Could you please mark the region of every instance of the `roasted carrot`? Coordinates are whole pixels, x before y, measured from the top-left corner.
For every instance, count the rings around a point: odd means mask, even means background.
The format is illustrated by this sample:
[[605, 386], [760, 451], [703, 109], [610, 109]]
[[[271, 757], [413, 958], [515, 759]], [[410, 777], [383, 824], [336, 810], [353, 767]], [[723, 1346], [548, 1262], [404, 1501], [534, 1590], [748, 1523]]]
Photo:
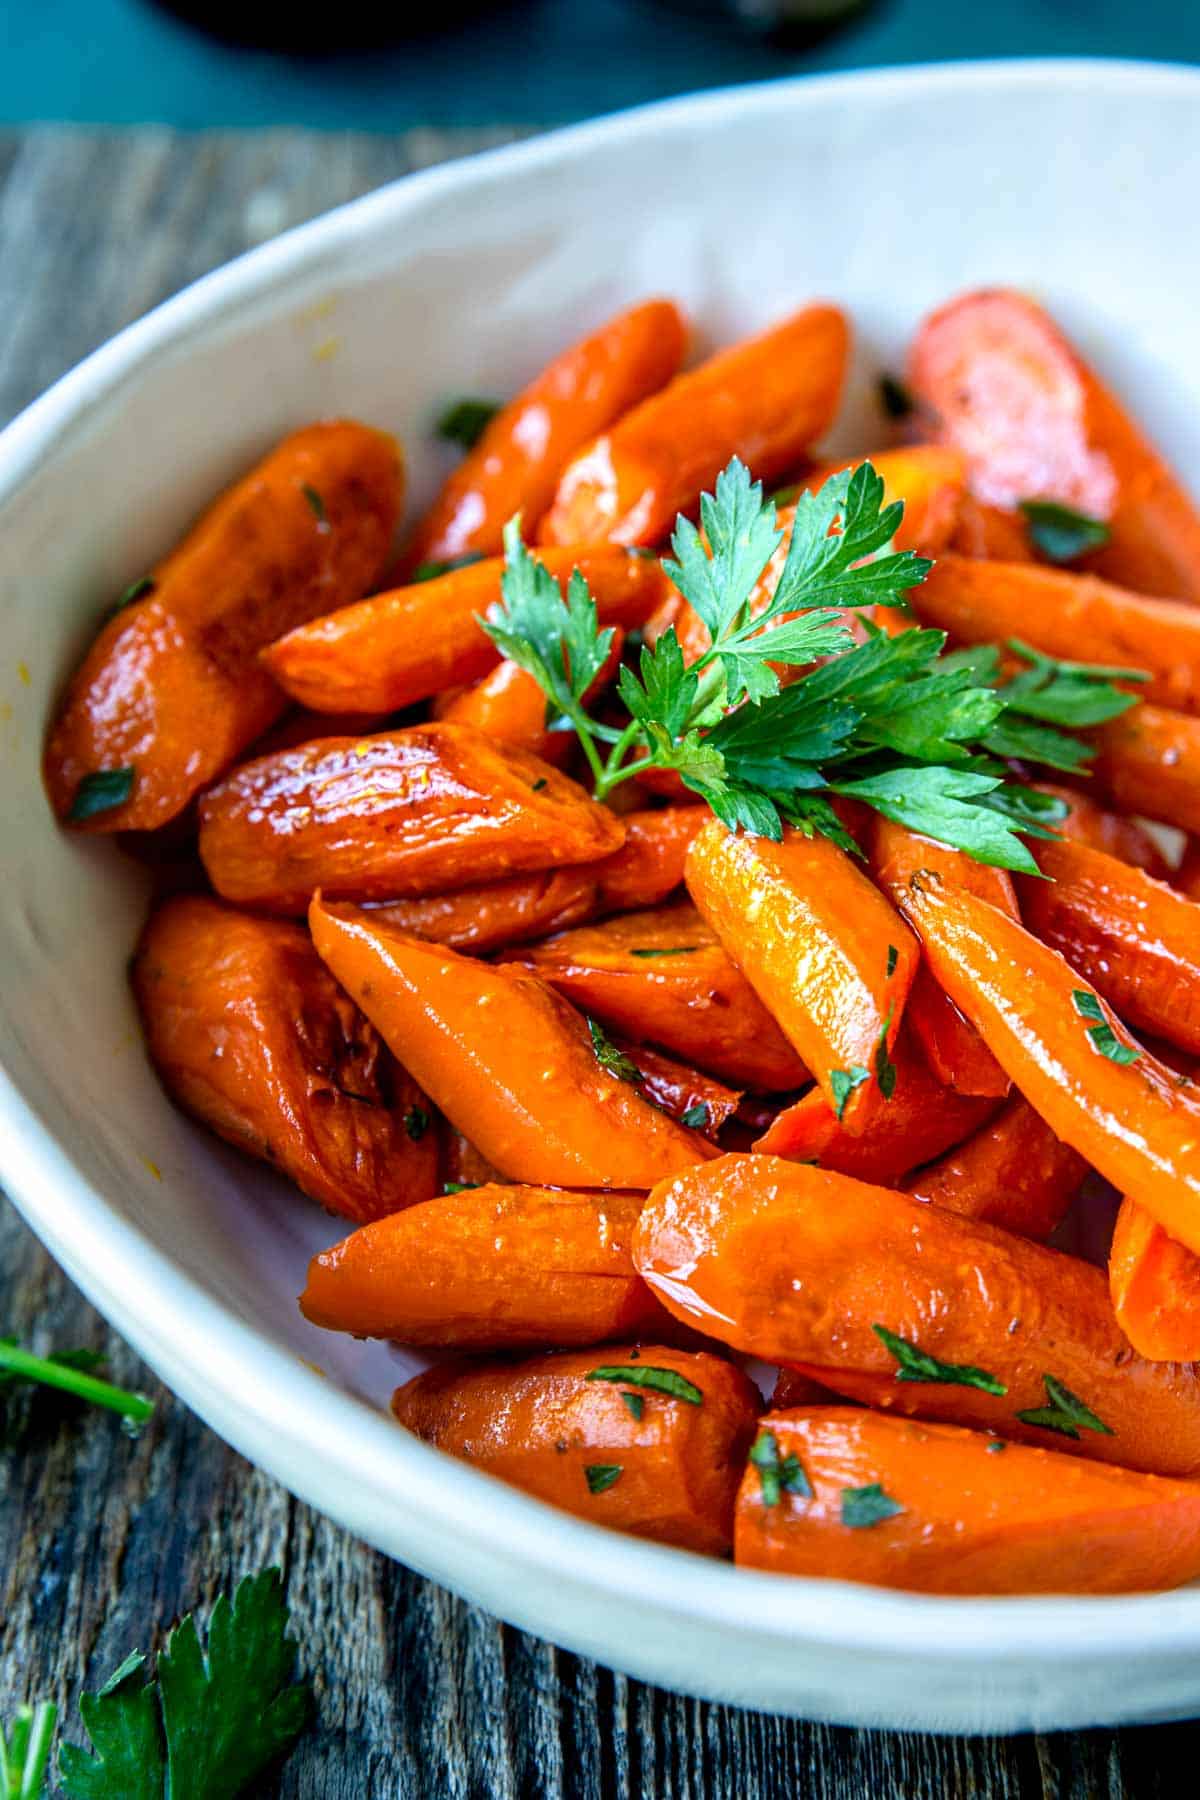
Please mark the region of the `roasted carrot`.
[[981, 503], [973, 494], [964, 493], [959, 503], [955, 527], [947, 547], [960, 554], [974, 558], [995, 559], [1006, 562], [1028, 562], [1036, 559], [1025, 516]]
[[482, 955], [517, 945], [578, 924], [595, 914], [598, 884], [590, 871], [594, 865], [582, 865], [512, 877], [443, 894], [373, 903], [368, 911], [404, 932], [457, 950]]
[[[434, 716], [445, 721], [472, 726], [500, 742], [525, 749], [561, 767], [577, 744], [572, 731], [546, 728], [546, 695], [534, 677], [506, 658], [478, 682], [451, 692], [433, 705]], [[620, 662], [625, 633], [618, 626], [614, 633], [604, 665], [583, 697], [588, 705], [609, 685]]]
[[902, 1185], [916, 1198], [969, 1219], [979, 1220], [1042, 1242], [1049, 1238], [1064, 1217], [1087, 1174], [1088, 1165], [1077, 1152], [1061, 1142], [1022, 1096], [1016, 1094], [1002, 1110], [956, 1147], [910, 1176]]
[[590, 800], [579, 786], [530, 753], [500, 745], [469, 726], [429, 723], [358, 739], [329, 739], [244, 764], [205, 796], [200, 809], [200, 854], [214, 886], [224, 897], [277, 912], [303, 912], [318, 886], [332, 896], [365, 899], [424, 896], [487, 879], [599, 858], [621, 846], [625, 831], [614, 814]]
[[[364, 711], [387, 714], [486, 675], [502, 658], [478, 621], [500, 602], [504, 560], [496, 556], [429, 580], [376, 594], [280, 636], [259, 658], [279, 686], [300, 704], [320, 712]], [[538, 552], [538, 557], [564, 591], [576, 567], [585, 575], [603, 625], [638, 626], [671, 590], [657, 560], [619, 550], [566, 548]]]
[[[714, 1356], [646, 1344], [604, 1352], [547, 1356], [514, 1365], [432, 1369], [398, 1389], [391, 1404], [398, 1422], [437, 1447], [588, 1521], [708, 1555], [727, 1555], [731, 1544], [734, 1502], [759, 1403], [756, 1390], [740, 1370]], [[627, 1384], [607, 1378], [627, 1366], [631, 1374]]]
[[942, 440], [959, 448], [967, 459], [969, 484], [983, 502], [1011, 509], [1026, 499], [1050, 499], [1107, 522], [1109, 542], [1086, 559], [1095, 572], [1140, 592], [1200, 600], [1200, 515], [1181, 482], [1140, 431], [1117, 398], [1096, 377], [1048, 315], [1023, 294], [997, 289], [966, 293], [925, 320], [912, 347], [908, 375], [913, 392], [940, 419]]
[[1169, 866], [1160, 847], [1149, 831], [1135, 820], [1107, 809], [1085, 792], [1044, 782], [1034, 784], [1039, 792], [1062, 801], [1068, 809], [1066, 816], [1053, 827], [1062, 838], [1091, 846], [1162, 879], [1169, 874]]
[[1200, 1576], [1200, 1486], [1086, 1461], [948, 1425], [926, 1424], [842, 1406], [771, 1412], [760, 1420], [756, 1447], [739, 1489], [735, 1526], [735, 1561], [742, 1566], [940, 1594], [1122, 1593], [1172, 1588]]
[[557, 357], [491, 421], [476, 444], [445, 483], [417, 530], [407, 555], [407, 566], [456, 558], [471, 552], [487, 555], [500, 551], [504, 524], [518, 512], [531, 533], [550, 504], [560, 474], [576, 452], [677, 374], [687, 344], [687, 323], [682, 311], [671, 301], [654, 298], [623, 311]]
[[626, 1055], [639, 1072], [638, 1089], [650, 1101], [672, 1117], [699, 1131], [710, 1140], [716, 1140], [722, 1128], [736, 1113], [744, 1095], [696, 1069], [668, 1057], [646, 1045], [639, 1045], [618, 1036], [614, 1040], [618, 1051]]
[[[312, 426], [292, 435], [215, 503], [171, 554], [150, 573], [143, 596], [120, 608], [103, 627], [67, 689], [50, 730], [43, 763], [47, 792], [59, 819], [93, 832], [156, 828], [173, 818], [285, 711], [286, 699], [255, 659], [263, 645], [320, 612], [360, 598], [381, 573], [399, 517], [404, 479], [399, 449], [390, 437], [350, 421]], [[102, 773], [117, 796], [101, 809], [87, 805]]]
[[624, 915], [602, 924], [565, 932], [522, 951], [518, 959], [586, 1012], [635, 1040], [648, 1040], [737, 1085], [778, 1092], [798, 1087], [807, 1079], [805, 1068], [755, 993], [724, 952], [711, 929], [690, 904]]
[[1093, 735], [1098, 755], [1091, 769], [1097, 784], [1122, 812], [1130, 812], [1200, 834], [1200, 720], [1147, 702], [1098, 728]]
[[438, 1131], [435, 1111], [427, 1096], [388, 1052], [374, 1028], [330, 976], [301, 926], [249, 917], [201, 896], [177, 896], [155, 910], [140, 938], [131, 973], [149, 1055], [168, 1093], [183, 1109], [240, 1149], [275, 1166], [324, 1207], [354, 1221], [376, 1219], [438, 1192]]
[[452, 1124], [467, 1133], [487, 1160], [514, 1180], [563, 1186], [644, 1189], [665, 1173], [711, 1157], [712, 1146], [641, 1097], [617, 1058], [566, 1001], [523, 968], [491, 966], [405, 935], [355, 906], [328, 906], [317, 897], [309, 912], [315, 947], [348, 993], [356, 998], [388, 1043], [427, 1088]]
[[1082, 975], [1073, 970], [1061, 955], [976, 896], [917, 875], [905, 900], [905, 913], [918, 932], [936, 978], [978, 1030], [1019, 1089], [1061, 1139], [1075, 1149], [1120, 1190], [1142, 1203], [1170, 1233], [1200, 1251], [1200, 1105], [1172, 1072], [1131, 1041]]
[[1166, 1039], [1185, 1052], [1200, 1055], [1200, 905], [1127, 863], [1079, 842], [1041, 842], [1034, 850], [1045, 879], [1020, 878], [1021, 907], [1028, 928], [1065, 957], [1132, 1026]]
[[1157, 704], [1193, 714], [1200, 710], [1200, 615], [1193, 603], [1145, 597], [1092, 576], [1031, 564], [977, 561], [943, 552], [924, 582], [912, 591], [911, 602], [922, 623], [945, 630], [957, 644], [1006, 643], [1019, 638], [1050, 657], [1145, 671], [1151, 679], [1130, 689]]
[[[1092, 1265], [1006, 1232], [841, 1175], [768, 1157], [731, 1155], [661, 1182], [651, 1193], [634, 1234], [634, 1264], [674, 1317], [767, 1361], [795, 1364], [824, 1384], [872, 1406], [989, 1428], [999, 1434], [1170, 1476], [1200, 1474], [1200, 1371], [1141, 1359], [1130, 1351], [1113, 1317], [1105, 1276]], [[920, 1363], [903, 1379], [917, 1354], [942, 1366]]]
[[711, 816], [704, 805], [684, 804], [631, 811], [624, 816], [625, 838], [620, 849], [590, 867], [599, 882], [598, 909], [602, 912], [621, 912], [657, 907], [683, 883], [688, 847]]
[[828, 1406], [844, 1404], [839, 1396], [810, 1377], [792, 1368], [784, 1367], [779, 1369], [770, 1403], [770, 1411], [777, 1412], [797, 1407]]
[[731, 833], [715, 819], [693, 840], [685, 873], [690, 894], [736, 967], [740, 969], [819, 1083], [823, 1094], [849, 1132], [858, 1135], [883, 1104], [887, 1065], [919, 959], [918, 945], [893, 908], [846, 854], [825, 837], [788, 829], [781, 843]]
[[1200, 1257], [1168, 1235], [1144, 1208], [1127, 1197], [1123, 1200], [1116, 1221], [1109, 1257], [1110, 1292], [1118, 1324], [1138, 1353], [1154, 1361], [1194, 1362], [1200, 1358]]
[[997, 1109], [997, 1099], [963, 1094], [943, 1085], [931, 1070], [908, 1028], [897, 1039], [894, 1053], [895, 1085], [887, 1105], [881, 1107], [860, 1135], [852, 1136], [838, 1119], [819, 1088], [813, 1088], [790, 1108], [781, 1113], [754, 1146], [756, 1151], [811, 1163], [884, 1186], [894, 1186], [921, 1164], [939, 1156], [975, 1131]]
[[439, 1196], [358, 1231], [312, 1259], [300, 1306], [308, 1320], [324, 1328], [395, 1340], [413, 1346], [476, 1352], [584, 1346], [630, 1335], [676, 1335], [677, 1329], [633, 1269], [630, 1242], [643, 1199], [640, 1194], [572, 1192], [533, 1186], [485, 1185]]
[[[977, 1034], [935, 981], [923, 961], [910, 991], [906, 1015], [937, 1080], [963, 1094], [1005, 1097], [1009, 1091], [1010, 1081]], [[1018, 920], [1017, 898], [1008, 872], [978, 862], [962, 852], [874, 814], [866, 834], [868, 860], [878, 883], [894, 901], [917, 870], [930, 869], [952, 884], [962, 885]]]
[[758, 336], [720, 352], [635, 408], [580, 453], [566, 469], [537, 535], [544, 544], [593, 543], [654, 545], [671, 529], [678, 512], [690, 512], [733, 455], [739, 455], [755, 475], [767, 479], [786, 471], [830, 426], [839, 400], [849, 341], [848, 323], [838, 308], [818, 303]]
[[454, 1192], [463, 1187], [470, 1188], [493, 1184], [505, 1185], [504, 1178], [487, 1160], [473, 1143], [461, 1132], [446, 1123], [443, 1135], [443, 1150], [441, 1164], [444, 1192]]

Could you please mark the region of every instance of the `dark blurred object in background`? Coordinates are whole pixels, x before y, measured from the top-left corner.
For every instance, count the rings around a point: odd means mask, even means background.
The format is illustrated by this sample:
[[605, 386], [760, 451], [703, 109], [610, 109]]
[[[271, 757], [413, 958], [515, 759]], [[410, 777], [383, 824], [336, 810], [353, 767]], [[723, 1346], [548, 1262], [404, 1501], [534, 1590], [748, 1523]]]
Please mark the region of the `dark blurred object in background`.
[[479, 13], [512, 11], [520, 0], [436, 0], [434, 7], [417, 7], [400, 0], [334, 0], [328, 7], [297, 0], [154, 0], [159, 7], [200, 30], [230, 45], [310, 56], [332, 55], [342, 51], [378, 48], [447, 31]]
[[654, 0], [654, 4], [704, 20], [733, 27], [743, 32], [788, 44], [800, 44], [816, 40], [874, 4], [874, 0]]

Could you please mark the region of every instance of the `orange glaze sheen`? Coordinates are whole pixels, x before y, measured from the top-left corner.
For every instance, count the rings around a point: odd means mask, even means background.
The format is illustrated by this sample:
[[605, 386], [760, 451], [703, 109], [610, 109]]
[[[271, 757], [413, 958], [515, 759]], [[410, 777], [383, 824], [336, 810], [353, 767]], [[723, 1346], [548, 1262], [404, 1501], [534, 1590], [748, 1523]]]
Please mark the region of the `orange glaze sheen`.
[[1049, 881], [1023, 876], [1020, 883], [1022, 909], [1028, 928], [1067, 959], [1133, 1027], [1158, 1035], [1190, 1054], [1200, 1054], [1200, 905], [1165, 884], [1101, 851], [1076, 842], [1046, 843], [1035, 846], [1038, 863]]
[[317, 897], [309, 912], [317, 951], [374, 1022], [385, 1040], [424, 1084], [453, 1125], [466, 1132], [487, 1160], [514, 1180], [559, 1186], [644, 1189], [667, 1173], [711, 1157], [713, 1149], [701, 1135], [676, 1123], [599, 1063], [584, 1019], [546, 985], [520, 968], [491, 966], [407, 936], [354, 906], [328, 906]]
[[922, 624], [946, 631], [957, 644], [1000, 643], [1019, 638], [1048, 656], [1147, 671], [1152, 679], [1129, 687], [1155, 703], [1193, 714], [1200, 710], [1200, 615], [1190, 602], [1146, 597], [1091, 576], [1030, 564], [977, 561], [943, 552], [923, 584], [911, 591], [910, 601]]
[[910, 355], [908, 378], [915, 395], [941, 420], [941, 438], [966, 455], [969, 484], [981, 501], [1012, 510], [1023, 498], [1049, 498], [1109, 522], [1110, 541], [1085, 560], [1093, 572], [1140, 592], [1200, 601], [1200, 515], [1181, 482], [1137, 427], [1116, 397], [1096, 378], [1049, 316], [1023, 294], [996, 288], [965, 294], [932, 314], [920, 328]]
[[[496, 740], [526, 749], [559, 767], [567, 760], [577, 742], [573, 731], [546, 729], [547, 698], [534, 676], [507, 659], [477, 683], [434, 701], [434, 717], [476, 727]], [[618, 626], [614, 632], [604, 664], [584, 696], [585, 705], [591, 706], [613, 679], [621, 657], [625, 634]]]
[[546, 544], [597, 543], [656, 545], [671, 529], [679, 512], [693, 512], [702, 492], [711, 490], [718, 474], [735, 454], [765, 481], [787, 471], [832, 422], [840, 396], [849, 340], [846, 317], [834, 307], [817, 303], [758, 336], [725, 349], [633, 409], [577, 456], [562, 475], [551, 509], [540, 524], [539, 539]]
[[1027, 562], [1037, 560], [1024, 516], [982, 504], [971, 493], [965, 493], [960, 500], [955, 527], [947, 547], [959, 554], [973, 558], [1001, 560], [1007, 562]]
[[[908, 892], [904, 909], [920, 935], [935, 976], [980, 1032], [1018, 1088], [1057, 1134], [1118, 1188], [1141, 1202], [1170, 1233], [1200, 1251], [1200, 1106], [1175, 1075], [1144, 1050], [1134, 1063], [1119, 1065], [1101, 1053], [1087, 1033], [1094, 1023], [1078, 1013], [1072, 995], [1094, 992], [1057, 952], [975, 896], [917, 877]], [[1100, 1008], [1119, 1042], [1129, 1043], [1128, 1035], [1106, 1008]]]
[[[496, 557], [462, 567], [440, 577], [379, 593], [279, 637], [260, 658], [279, 685], [302, 705], [324, 712], [363, 710], [385, 715], [486, 675], [502, 658], [477, 621], [500, 602], [504, 559]], [[564, 589], [576, 567], [584, 574], [596, 603], [601, 625], [639, 626], [672, 589], [657, 560], [618, 550], [569, 547], [538, 553], [538, 559]]]
[[778, 1116], [754, 1147], [756, 1151], [804, 1162], [817, 1160], [820, 1166], [886, 1186], [894, 1186], [913, 1169], [962, 1141], [996, 1110], [997, 1099], [957, 1093], [935, 1078], [911, 1033], [906, 1028], [896, 1042], [894, 1057], [896, 1080], [893, 1094], [858, 1136], [851, 1135], [837, 1119], [820, 1089], [814, 1088]]
[[1188, 831], [1200, 832], [1200, 720], [1146, 702], [1092, 732], [1098, 755], [1090, 770], [1097, 786], [1124, 812], [1133, 812]]
[[410, 569], [423, 562], [451, 559], [472, 551], [490, 555], [501, 550], [503, 527], [515, 513], [521, 513], [525, 535], [531, 534], [551, 502], [560, 473], [577, 451], [676, 374], [686, 349], [687, 327], [683, 312], [671, 301], [654, 298], [623, 311], [551, 361], [539, 376], [497, 415], [445, 484], [419, 527], [405, 558]]
[[846, 854], [824, 837], [786, 829], [782, 843], [734, 834], [714, 819], [696, 838], [688, 854], [686, 877], [690, 895], [726, 950], [816, 1078], [831, 1107], [838, 1104], [831, 1079], [834, 1072], [866, 1067], [870, 1075], [851, 1092], [842, 1109], [842, 1122], [852, 1135], [862, 1132], [883, 1103], [874, 1070], [881, 1041], [893, 1050], [907, 996], [919, 961], [919, 946], [894, 909]]
[[636, 1065], [641, 1076], [638, 1086], [644, 1096], [674, 1118], [681, 1120], [695, 1108], [703, 1107], [705, 1116], [702, 1123], [689, 1122], [706, 1137], [715, 1141], [723, 1125], [734, 1116], [743, 1097], [743, 1092], [728, 1087], [705, 1074], [644, 1045], [637, 1045], [619, 1037], [614, 1040], [618, 1049]]
[[1110, 1291], [1118, 1324], [1139, 1353], [1153, 1360], [1193, 1362], [1200, 1358], [1200, 1257], [1169, 1236], [1145, 1209], [1126, 1197], [1118, 1213], [1109, 1258]]
[[1085, 1159], [1059, 1139], [1021, 1096], [1016, 1094], [1000, 1113], [938, 1160], [920, 1169], [903, 1184], [914, 1197], [966, 1218], [979, 1220], [1039, 1241], [1047, 1240], [1062, 1221], [1088, 1172]]
[[[735, 1529], [735, 1561], [743, 1566], [938, 1594], [1121, 1593], [1171, 1588], [1200, 1576], [1200, 1486], [1087, 1462], [1048, 1449], [1003, 1444], [983, 1433], [873, 1414], [844, 1406], [767, 1414], [759, 1429], [774, 1434], [780, 1458], [797, 1457], [814, 1492], [810, 1499], [783, 1492], [777, 1504], [767, 1506], [757, 1468], [748, 1466], [739, 1491]], [[844, 1492], [878, 1484], [903, 1510], [864, 1530], [843, 1522]]]
[[[397, 1390], [392, 1405], [398, 1422], [437, 1447], [588, 1521], [704, 1554], [725, 1556], [731, 1548], [734, 1500], [760, 1403], [755, 1388], [741, 1371], [711, 1355], [644, 1345], [633, 1349], [554, 1355], [514, 1365], [432, 1369]], [[586, 1379], [592, 1368], [626, 1363], [674, 1370], [703, 1392], [701, 1405], [642, 1390], [645, 1401], [638, 1421], [626, 1407], [620, 1386]], [[590, 1492], [586, 1469], [619, 1468], [619, 1477], [601, 1493]]]
[[[932, 977], [923, 961], [910, 994], [906, 1015], [934, 1074], [942, 1084], [955, 1087], [960, 1093], [1004, 1098], [1010, 1090], [1009, 1080], [982, 1041]], [[979, 863], [962, 852], [873, 814], [866, 835], [868, 862], [879, 885], [894, 901], [915, 872], [923, 868], [933, 870], [949, 883], [965, 887], [1017, 919], [1019, 915], [1013, 882], [1006, 871]]]
[[408, 934], [481, 956], [576, 924], [593, 915], [596, 905], [596, 882], [590, 871], [592, 864], [516, 876], [448, 893], [369, 904], [369, 913]]
[[683, 883], [688, 847], [712, 815], [706, 805], [680, 804], [654, 809], [637, 809], [624, 814], [625, 840], [620, 849], [591, 868], [599, 883], [598, 910], [602, 912], [621, 912], [657, 906]]
[[488, 1162], [464, 1134], [449, 1126], [444, 1133], [442, 1164], [443, 1183], [474, 1187], [495, 1183], [504, 1184], [504, 1178]]
[[728, 958], [708, 925], [689, 904], [651, 911], [625, 914], [599, 925], [566, 932], [525, 950], [519, 960], [584, 1011], [635, 1040], [648, 1040], [736, 1084], [768, 1091], [789, 1091], [808, 1079], [803, 1065], [750, 986]]
[[210, 508], [174, 551], [151, 572], [153, 591], [119, 611], [103, 626], [64, 695], [46, 742], [44, 776], [52, 807], [65, 820], [84, 775], [129, 767], [135, 770], [130, 798], [77, 827], [92, 832], [157, 828], [180, 813], [188, 802], [285, 711], [286, 699], [255, 659], [265, 643], [315, 615], [344, 605], [368, 591], [383, 569], [399, 516], [404, 470], [395, 440], [350, 420], [307, 427], [289, 437]]
[[318, 886], [334, 897], [369, 899], [420, 897], [493, 878], [603, 857], [621, 845], [625, 832], [615, 814], [593, 802], [578, 785], [528, 752], [503, 746], [468, 726], [432, 722], [359, 739], [329, 739], [245, 764], [205, 796], [200, 813], [200, 854], [215, 889], [227, 898], [278, 912], [302, 913]]
[[640, 1194], [571, 1192], [534, 1186], [486, 1185], [435, 1198], [357, 1232], [313, 1258], [300, 1304], [306, 1318], [324, 1328], [395, 1340], [410, 1346], [477, 1352], [582, 1346], [637, 1334], [676, 1336], [678, 1330], [634, 1271], [629, 1244], [644, 1197]]
[[180, 895], [157, 908], [142, 933], [130, 972], [149, 1055], [169, 1095], [185, 1110], [236, 1147], [280, 1169], [322, 1206], [352, 1220], [367, 1221], [428, 1198], [439, 1190], [438, 1128], [429, 1098], [392, 1058], [374, 1029], [330, 976], [301, 926], [245, 916], [206, 898]]
[[[1200, 1474], [1200, 1375], [1194, 1368], [1148, 1362], [1131, 1352], [1114, 1320], [1104, 1275], [1091, 1265], [1024, 1239], [844, 1176], [768, 1157], [729, 1155], [660, 1183], [651, 1193], [634, 1235], [634, 1265], [676, 1318], [749, 1354], [788, 1364], [864, 1404], [991, 1429], [1001, 1435], [1160, 1474]], [[1003, 1397], [957, 1383], [899, 1381], [896, 1361], [872, 1328], [877, 1322], [940, 1361], [981, 1367], [1008, 1388]], [[1109, 1426], [1113, 1436], [1082, 1429], [1076, 1441], [1016, 1418], [1017, 1413], [1045, 1405], [1044, 1374], [1052, 1374]]]
[[1053, 826], [1062, 838], [1090, 846], [1144, 870], [1158, 879], [1165, 879], [1170, 872], [1169, 866], [1159, 846], [1149, 832], [1134, 820], [1106, 809], [1087, 793], [1046, 782], [1033, 783], [1038, 792], [1060, 799], [1070, 808], [1065, 818]]

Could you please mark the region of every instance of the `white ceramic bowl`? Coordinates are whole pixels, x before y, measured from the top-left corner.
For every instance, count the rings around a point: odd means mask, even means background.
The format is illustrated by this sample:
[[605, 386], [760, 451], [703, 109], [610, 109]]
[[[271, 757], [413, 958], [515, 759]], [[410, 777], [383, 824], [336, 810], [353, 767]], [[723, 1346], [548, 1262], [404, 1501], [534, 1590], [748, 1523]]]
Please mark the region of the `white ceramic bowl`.
[[[819, 294], [845, 302], [858, 325], [858, 362], [841, 440], [862, 449], [878, 437], [871, 375], [899, 358], [911, 326], [930, 305], [970, 283], [1011, 282], [1042, 294], [1186, 471], [1200, 466], [1200, 362], [1195, 327], [1200, 235], [1192, 228], [1200, 150], [1200, 73], [1151, 66], [1054, 62], [917, 69], [758, 87], [670, 103], [415, 176], [274, 242], [191, 288], [92, 356], [0, 436], [0, 970], [0, 1164], [16, 1203], [74, 1279], [181, 1397], [247, 1457], [367, 1540], [519, 1625], [641, 1677], [707, 1696], [856, 1724], [995, 1731], [1184, 1716], [1200, 1705], [1200, 1591], [1123, 1599], [938, 1600], [753, 1573], [625, 1539], [574, 1520], [441, 1456], [391, 1425], [380, 1404], [416, 1360], [316, 1332], [294, 1305], [308, 1253], [342, 1235], [338, 1224], [183, 1120], [164, 1100], [143, 1058], [124, 973], [145, 900], [140, 876], [107, 842], [71, 839], [54, 829], [39, 786], [39, 746], [49, 704], [107, 601], [152, 561], [220, 485], [291, 426], [349, 412], [401, 433], [422, 502], [439, 472], [428, 421], [447, 394], [512, 391], [552, 351], [629, 299], [662, 290], [683, 297], [713, 341], [728, 340]], [[313, 354], [336, 335], [338, 355]]]

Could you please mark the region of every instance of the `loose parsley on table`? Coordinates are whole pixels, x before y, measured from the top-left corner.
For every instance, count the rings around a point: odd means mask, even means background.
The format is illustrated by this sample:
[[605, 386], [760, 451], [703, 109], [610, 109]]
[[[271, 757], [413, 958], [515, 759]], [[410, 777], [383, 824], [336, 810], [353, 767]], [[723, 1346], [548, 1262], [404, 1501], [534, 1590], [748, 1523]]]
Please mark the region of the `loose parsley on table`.
[[[41, 1358], [21, 1348], [14, 1337], [0, 1338], [0, 1394], [13, 1383], [27, 1381], [54, 1388], [117, 1413], [134, 1426], [142, 1425], [153, 1413], [154, 1403], [143, 1395], [119, 1388], [97, 1377], [93, 1372], [104, 1359], [100, 1353], [80, 1348]], [[6, 1799], [0, 1789], [0, 1800]]]
[[[618, 691], [628, 721], [591, 716], [583, 696], [605, 663], [613, 640], [579, 570], [565, 592], [521, 542], [518, 518], [506, 526], [502, 599], [480, 623], [500, 651], [532, 675], [548, 698], [548, 716], [573, 726], [588, 762], [597, 798], [649, 767], [672, 771], [730, 827], [778, 840], [785, 824], [825, 835], [857, 855], [831, 801], [835, 795], [855, 798], [892, 820], [964, 851], [977, 860], [1035, 875], [1038, 867], [1020, 835], [1053, 836], [1066, 803], [1037, 793], [1011, 774], [1012, 760], [1078, 772], [1093, 752], [1070, 732], [1115, 716], [1137, 701], [1114, 683], [1137, 678], [1137, 672], [1062, 663], [1013, 644], [1009, 663], [991, 646], [945, 653], [945, 633], [916, 627], [892, 636], [859, 613], [862, 641], [854, 641], [842, 617], [844, 609], [901, 608], [932, 566], [925, 558], [891, 548], [904, 505], [884, 503], [883, 482], [868, 462], [833, 476], [818, 491], [799, 494], [783, 567], [769, 596], [757, 591], [761, 577], [782, 543], [775, 506], [736, 457], [701, 501], [701, 527], [680, 516], [664, 568], [709, 632], [710, 646], [689, 667], [672, 626], [619, 672]], [[778, 670], [802, 672], [784, 686]], [[858, 1070], [844, 1071], [851, 1092]]]

